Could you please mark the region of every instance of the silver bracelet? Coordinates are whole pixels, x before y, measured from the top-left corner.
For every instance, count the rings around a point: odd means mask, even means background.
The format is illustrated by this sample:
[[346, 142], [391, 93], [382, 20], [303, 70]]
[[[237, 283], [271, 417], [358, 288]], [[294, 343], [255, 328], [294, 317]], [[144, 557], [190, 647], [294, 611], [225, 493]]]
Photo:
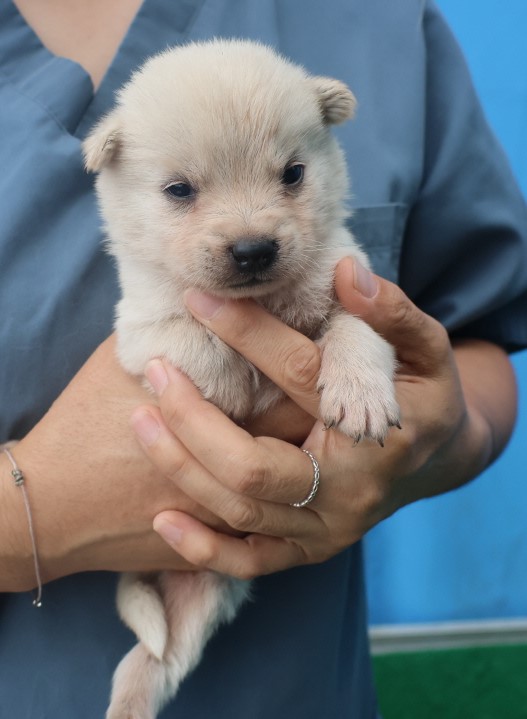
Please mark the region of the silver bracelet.
[[7, 456], [13, 468], [11, 472], [15, 485], [21, 489], [27, 516], [33, 555], [35, 574], [37, 582], [37, 594], [33, 601], [35, 607], [42, 607], [42, 584], [39, 561], [37, 550], [32, 515], [27, 490], [25, 484], [25, 476], [18, 466], [10, 450], [3, 447], [3, 451]]

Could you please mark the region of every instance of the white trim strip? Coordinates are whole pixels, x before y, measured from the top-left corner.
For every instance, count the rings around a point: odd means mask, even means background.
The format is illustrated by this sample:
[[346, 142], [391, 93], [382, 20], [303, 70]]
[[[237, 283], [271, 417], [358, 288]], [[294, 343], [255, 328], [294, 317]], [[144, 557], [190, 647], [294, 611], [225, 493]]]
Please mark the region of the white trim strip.
[[369, 632], [372, 654], [377, 655], [401, 652], [409, 652], [456, 648], [520, 644], [527, 644], [527, 617], [514, 619], [462, 622], [442, 622], [430, 624], [390, 625], [376, 625], [370, 627]]

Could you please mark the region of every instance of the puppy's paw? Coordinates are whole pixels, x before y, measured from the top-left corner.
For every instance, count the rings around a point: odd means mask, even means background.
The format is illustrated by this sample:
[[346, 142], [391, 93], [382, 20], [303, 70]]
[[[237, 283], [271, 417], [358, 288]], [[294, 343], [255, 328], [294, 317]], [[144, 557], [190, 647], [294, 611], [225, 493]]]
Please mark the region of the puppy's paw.
[[400, 412], [395, 396], [394, 380], [396, 365], [395, 352], [389, 344], [361, 320], [351, 315], [339, 314], [332, 318], [331, 326], [320, 342], [322, 353], [321, 368], [317, 387], [320, 393], [320, 417], [327, 428], [336, 428], [358, 442], [365, 438], [370, 438], [382, 445], [391, 426], [400, 426]]
[[391, 426], [400, 426], [400, 412], [395, 396], [393, 383], [390, 377], [379, 375], [373, 378], [354, 375], [356, 377], [348, 376], [345, 383], [338, 382], [329, 377], [325, 385], [318, 386], [321, 394], [320, 407], [320, 416], [326, 428], [335, 428], [359, 442], [367, 437], [382, 445]]

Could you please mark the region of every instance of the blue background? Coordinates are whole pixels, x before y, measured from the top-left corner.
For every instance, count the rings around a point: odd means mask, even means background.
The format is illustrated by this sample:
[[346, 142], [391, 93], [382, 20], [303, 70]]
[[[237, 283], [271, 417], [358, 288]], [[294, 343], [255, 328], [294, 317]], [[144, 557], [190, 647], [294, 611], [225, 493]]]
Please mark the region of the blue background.
[[[402, 623], [519, 617], [527, 614], [527, 351], [513, 357], [520, 388], [520, 417], [514, 436], [504, 455], [474, 483], [455, 492], [407, 507], [370, 532], [366, 540], [367, 574], [371, 623]], [[522, 0], [437, 0], [464, 50], [473, 78], [489, 120], [506, 151], [523, 191], [527, 193], [527, 44], [524, 39], [527, 28], [527, 0]]]

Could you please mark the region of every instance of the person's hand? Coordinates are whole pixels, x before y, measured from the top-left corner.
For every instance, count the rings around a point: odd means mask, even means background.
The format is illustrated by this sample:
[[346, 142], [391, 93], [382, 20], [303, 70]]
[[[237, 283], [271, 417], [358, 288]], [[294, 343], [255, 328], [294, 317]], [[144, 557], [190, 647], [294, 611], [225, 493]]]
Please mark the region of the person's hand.
[[[188, 565], [170, 549], [151, 528], [155, 514], [168, 506], [182, 509], [218, 528], [224, 525], [192, 500], [158, 471], [140, 449], [130, 425], [130, 416], [135, 407], [153, 399], [139, 383], [120, 368], [114, 352], [114, 341], [111, 337], [93, 354], [40, 422], [12, 451], [26, 476], [37, 537], [37, 545], [45, 581], [83, 570], [156, 570], [166, 568], [184, 568]], [[6, 480], [2, 495], [3, 528], [8, 532], [2, 545], [1, 589], [8, 591], [30, 589], [35, 581], [25, 513], [19, 493], [8, 480], [10, 467], [6, 457], [0, 454], [2, 480]]]
[[[334, 429], [325, 432], [319, 421], [315, 421], [302, 447], [310, 450], [320, 463], [321, 483], [315, 499], [304, 509], [293, 508], [290, 503], [302, 500], [310, 491], [314, 471], [310, 460], [296, 445], [268, 436], [252, 436], [203, 399], [188, 378], [161, 361], [151, 362], [146, 372], [159, 397], [160, 408], [144, 407], [135, 412], [135, 422], [147, 454], [165, 476], [184, 492], [245, 536], [226, 536], [186, 512], [165, 510], [156, 517], [155, 528], [167, 542], [192, 564], [244, 578], [281, 570], [296, 565], [323, 561], [361, 538], [371, 527], [407, 503], [453, 488], [473, 477], [486, 465], [493, 451], [491, 433], [482, 401], [478, 402], [476, 375], [483, 367], [488, 381], [497, 366], [502, 375], [505, 367], [502, 351], [484, 342], [464, 342], [459, 347], [460, 364], [466, 374], [470, 406], [465, 401], [455, 357], [447, 333], [439, 323], [419, 310], [395, 285], [371, 275], [347, 258], [337, 267], [336, 288], [342, 306], [363, 318], [396, 347], [398, 356], [397, 393], [402, 412], [402, 430], [392, 429], [383, 448], [368, 441], [358, 445]], [[190, 293], [186, 300], [194, 316], [268, 375], [307, 414], [316, 419], [319, 399], [315, 388], [320, 362], [318, 346], [277, 320], [252, 301], [223, 301]]]

